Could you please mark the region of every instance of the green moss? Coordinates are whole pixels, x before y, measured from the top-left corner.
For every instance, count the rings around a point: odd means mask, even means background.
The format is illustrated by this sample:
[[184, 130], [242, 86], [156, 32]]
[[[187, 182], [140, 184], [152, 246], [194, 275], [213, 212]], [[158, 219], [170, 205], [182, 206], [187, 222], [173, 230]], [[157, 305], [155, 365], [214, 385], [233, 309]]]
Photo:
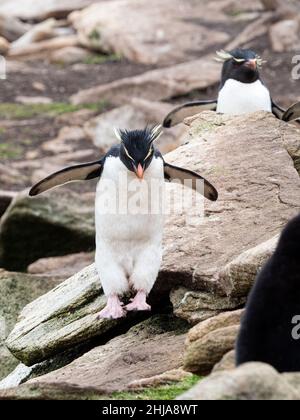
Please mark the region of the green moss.
[[103, 54], [91, 54], [89, 57], [84, 60], [84, 64], [94, 65], [99, 64], [103, 64], [107, 62], [118, 61], [119, 61], [123, 58], [120, 55], [116, 54], [105, 55]]
[[201, 121], [197, 126], [196, 124], [192, 126], [192, 132], [193, 136], [199, 136], [205, 133], [208, 133], [213, 131], [218, 127], [225, 125], [221, 118], [219, 119], [216, 118], [213, 122], [207, 121]]
[[48, 117], [53, 117], [64, 114], [81, 110], [82, 109], [88, 109], [100, 112], [107, 107], [107, 102], [103, 101], [98, 103], [92, 104], [86, 104], [77, 106], [67, 103], [60, 102], [48, 104], [29, 104], [3, 103], [0, 104], [0, 119], [28, 119], [39, 116]]
[[21, 148], [5, 143], [1, 143], [0, 146], [0, 159], [15, 159], [21, 156], [22, 151]]
[[89, 39], [92, 41], [100, 41], [101, 39], [101, 33], [96, 29], [95, 29], [91, 31], [89, 35]]
[[194, 375], [178, 383], [167, 385], [162, 386], [155, 388], [150, 388], [139, 391], [131, 392], [117, 392], [110, 395], [109, 398], [113, 400], [174, 400], [175, 398], [191, 388], [201, 379], [199, 376]]

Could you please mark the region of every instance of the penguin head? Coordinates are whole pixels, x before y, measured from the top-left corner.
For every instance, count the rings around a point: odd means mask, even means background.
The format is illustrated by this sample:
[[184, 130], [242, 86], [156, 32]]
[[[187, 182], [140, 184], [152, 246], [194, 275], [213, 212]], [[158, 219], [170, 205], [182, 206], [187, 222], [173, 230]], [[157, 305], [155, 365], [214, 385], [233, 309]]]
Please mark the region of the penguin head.
[[159, 138], [162, 133], [162, 125], [151, 127], [147, 127], [142, 130], [135, 130], [131, 131], [127, 130], [115, 130], [117, 138], [121, 141], [120, 150], [120, 159], [125, 166], [129, 171], [134, 172], [139, 179], [143, 178], [145, 172], [151, 163], [153, 159], [155, 151], [153, 144], [153, 142]]
[[259, 70], [263, 63], [263, 61], [254, 51], [246, 49], [236, 49], [229, 52], [221, 51], [217, 52], [217, 60], [223, 62], [222, 77], [222, 84], [223, 86], [228, 79], [233, 79], [243, 83], [253, 83], [257, 81], [260, 77]]

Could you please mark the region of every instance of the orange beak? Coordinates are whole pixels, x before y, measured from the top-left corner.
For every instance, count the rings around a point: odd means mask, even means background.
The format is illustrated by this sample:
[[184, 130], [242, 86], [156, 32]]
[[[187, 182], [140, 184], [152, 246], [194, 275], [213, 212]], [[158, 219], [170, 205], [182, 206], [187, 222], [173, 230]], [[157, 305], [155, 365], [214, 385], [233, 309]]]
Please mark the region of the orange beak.
[[245, 64], [247, 67], [253, 70], [256, 70], [257, 66], [257, 60], [255, 59], [249, 59], [251, 60], [247, 60], [247, 62]]
[[137, 177], [142, 180], [144, 175], [144, 170], [141, 164], [139, 164], [138, 167], [137, 167], [135, 172]]

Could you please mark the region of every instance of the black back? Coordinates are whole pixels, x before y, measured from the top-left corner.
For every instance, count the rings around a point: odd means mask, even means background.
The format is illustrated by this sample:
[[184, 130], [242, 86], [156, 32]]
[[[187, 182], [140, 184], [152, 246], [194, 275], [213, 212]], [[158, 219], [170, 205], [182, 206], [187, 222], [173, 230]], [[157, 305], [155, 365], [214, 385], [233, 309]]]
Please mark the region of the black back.
[[[297, 326], [294, 316], [300, 315], [300, 215], [286, 227], [281, 237], [277, 250], [259, 274], [249, 298], [237, 343], [237, 365], [254, 361], [264, 362], [271, 365], [280, 372], [287, 372], [300, 371], [300, 340], [293, 338], [293, 332]], [[300, 333], [300, 327], [296, 332]]]

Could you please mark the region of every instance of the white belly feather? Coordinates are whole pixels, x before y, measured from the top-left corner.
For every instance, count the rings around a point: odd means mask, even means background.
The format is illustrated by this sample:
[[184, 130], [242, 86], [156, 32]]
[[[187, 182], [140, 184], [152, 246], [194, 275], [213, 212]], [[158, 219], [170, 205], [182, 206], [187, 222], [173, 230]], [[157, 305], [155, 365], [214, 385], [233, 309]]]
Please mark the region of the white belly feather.
[[[140, 183], [134, 173], [129, 172], [118, 158], [111, 157], [106, 160], [101, 178], [98, 184], [95, 209], [96, 223], [96, 264], [104, 291], [106, 295], [114, 293], [121, 294], [127, 291], [132, 284], [136, 289], [144, 289], [149, 293], [156, 279], [162, 258], [162, 239], [164, 218], [162, 208], [164, 185], [163, 164], [162, 159], [154, 159], [145, 173], [144, 182], [147, 187], [142, 194], [134, 187]], [[160, 199], [159, 211], [154, 214], [149, 213], [144, 206], [146, 199], [151, 204], [151, 180], [155, 180], [159, 184], [154, 184], [156, 192], [157, 185], [161, 185], [161, 195], [153, 200]], [[108, 211], [103, 205], [105, 200], [117, 204]], [[133, 209], [128, 205], [133, 198], [136, 205]], [[127, 176], [128, 184], [123, 184]], [[129, 190], [133, 185], [134, 191]], [[124, 206], [124, 200], [128, 201]], [[121, 196], [123, 201], [120, 205]]]
[[228, 79], [219, 93], [217, 111], [219, 113], [233, 115], [237, 115], [255, 112], [260, 110], [263, 111], [272, 112], [271, 98], [268, 89], [264, 86], [260, 80], [259, 80], [252, 84], [242, 83], [232, 79]]

